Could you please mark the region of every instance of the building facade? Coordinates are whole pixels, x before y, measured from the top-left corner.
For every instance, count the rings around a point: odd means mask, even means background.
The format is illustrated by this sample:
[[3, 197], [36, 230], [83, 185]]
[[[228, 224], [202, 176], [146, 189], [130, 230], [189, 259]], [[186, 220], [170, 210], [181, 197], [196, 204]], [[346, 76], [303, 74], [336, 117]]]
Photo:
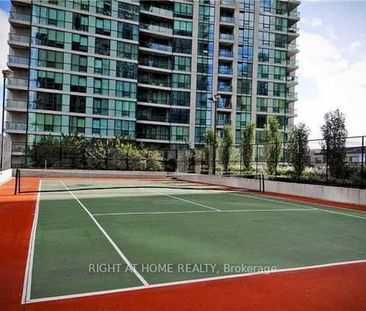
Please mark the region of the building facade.
[[236, 143], [240, 142], [241, 131], [246, 124], [255, 122], [257, 141], [261, 141], [268, 114], [277, 116], [284, 140], [295, 116], [296, 54], [298, 50], [296, 45], [299, 0], [178, 0], [157, 1], [111, 0], [98, 1], [90, 0], [13, 0], [10, 14], [9, 53], [8, 66], [12, 71], [12, 77], [7, 79], [6, 130], [13, 143], [13, 162], [15, 166], [23, 161], [26, 148], [49, 134], [59, 138], [61, 134], [79, 133], [89, 137], [109, 138], [119, 136], [147, 144], [157, 144], [170, 148], [203, 144], [205, 134], [214, 122], [213, 97], [219, 95], [216, 101], [216, 122], [218, 135], [226, 124], [231, 125]]

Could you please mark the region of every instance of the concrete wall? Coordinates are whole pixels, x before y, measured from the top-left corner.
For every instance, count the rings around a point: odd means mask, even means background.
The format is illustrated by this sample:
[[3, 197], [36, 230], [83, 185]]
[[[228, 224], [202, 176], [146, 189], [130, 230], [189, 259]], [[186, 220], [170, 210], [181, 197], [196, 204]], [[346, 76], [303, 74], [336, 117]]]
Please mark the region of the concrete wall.
[[[3, 154], [0, 154], [0, 157], [3, 157], [3, 169], [6, 170], [10, 168], [11, 166], [11, 142], [9, 136], [10, 135], [6, 135], [4, 141], [4, 145]], [[0, 136], [0, 144], [2, 144], [2, 136]], [[0, 170], [1, 172], [1, 167]]]
[[0, 170], [0, 185], [1, 185], [11, 179], [12, 175], [12, 170], [10, 169], [8, 169], [1, 172]]
[[[360, 205], [366, 205], [366, 189], [360, 189], [316, 185], [271, 181], [265, 180], [265, 192], [271, 192], [299, 196], [344, 203]], [[182, 174], [178, 173], [177, 178], [181, 180], [192, 181], [214, 184], [232, 187], [243, 188], [251, 190], [259, 190], [259, 180], [241, 178], [190, 174]]]

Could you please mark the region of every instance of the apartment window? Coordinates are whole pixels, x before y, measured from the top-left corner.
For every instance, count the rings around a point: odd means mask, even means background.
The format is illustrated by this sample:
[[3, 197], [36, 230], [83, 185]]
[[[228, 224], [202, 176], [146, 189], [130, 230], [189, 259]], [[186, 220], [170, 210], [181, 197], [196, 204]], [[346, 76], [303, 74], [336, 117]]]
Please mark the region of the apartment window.
[[37, 114], [32, 114], [32, 117], [30, 114], [30, 123], [32, 123], [33, 116], [35, 116], [34, 120], [34, 124], [35, 131], [44, 132], [61, 132], [61, 116], [59, 115], [47, 114], [41, 114], [35, 113]]
[[93, 105], [93, 114], [104, 115], [108, 115], [109, 106], [109, 102], [108, 99], [104, 99], [94, 98]]
[[109, 95], [109, 80], [107, 79], [100, 79], [94, 78], [94, 94], [107, 95], [105, 96]]
[[111, 0], [104, 0], [102, 1], [96, 1], [96, 11], [98, 14], [102, 14], [108, 16], [112, 15], [111, 14]]
[[171, 96], [172, 96], [172, 100], [171, 104], [175, 106], [189, 106], [190, 104], [190, 93], [188, 92], [176, 91], [172, 91]]
[[135, 102], [123, 101], [116, 101], [115, 104], [114, 116], [118, 117], [135, 118], [136, 105]]
[[41, 92], [36, 92], [34, 101], [31, 102], [30, 107], [31, 109], [48, 110], [57, 111], [61, 111], [62, 109], [62, 95], [60, 94]]
[[257, 91], [258, 95], [263, 95], [267, 96], [268, 94], [268, 84], [269, 83], [265, 82], [258, 81], [257, 87], [258, 87]]
[[70, 133], [79, 133], [84, 134], [85, 132], [85, 118], [83, 117], [70, 116], [69, 119], [69, 129]]
[[63, 84], [63, 76], [61, 73], [57, 73], [45, 71], [38, 71], [37, 74], [37, 87], [40, 88], [62, 90]]
[[117, 136], [123, 136], [133, 138], [135, 135], [135, 122], [131, 121], [123, 120], [115, 120], [114, 131], [114, 135]]
[[87, 57], [74, 54], [72, 54], [71, 57], [71, 69], [72, 71], [83, 72], [87, 72]]
[[73, 34], [72, 37], [72, 50], [74, 50], [84, 52], [88, 52], [88, 37], [83, 35]]
[[251, 100], [251, 96], [237, 96], [237, 110], [240, 111], [250, 111], [251, 109], [251, 105], [252, 101]]
[[193, 13], [193, 8], [191, 4], [187, 4], [179, 3], [175, 2], [177, 3], [174, 3], [174, 15], [175, 17], [186, 18], [192, 19]]
[[44, 7], [40, 7], [36, 5], [35, 7], [34, 5], [34, 14], [35, 22], [37, 23], [51, 25], [63, 28], [65, 27], [65, 11], [61, 10], [53, 9]]
[[109, 75], [110, 66], [110, 62], [108, 59], [96, 58], [94, 60], [94, 73], [96, 74]]
[[191, 58], [189, 57], [179, 56], [175, 56], [174, 59], [174, 70], [183, 71], [191, 71]]
[[118, 25], [117, 31], [117, 35], [120, 39], [121, 38], [138, 41], [136, 40], [138, 40], [138, 27], [139, 26], [128, 23], [119, 22]]
[[136, 83], [132, 83], [123, 81], [117, 81], [116, 84], [115, 96], [118, 97], [123, 97], [136, 98]]
[[96, 21], [96, 27], [95, 32], [98, 34], [109, 36], [110, 36], [111, 32], [111, 21], [107, 19], [99, 18], [97, 18]]
[[70, 97], [70, 101], [69, 110], [71, 112], [81, 113], [85, 113], [86, 103], [86, 97], [82, 96], [71, 95]]
[[89, 28], [89, 17], [86, 15], [85, 15], [78, 13], [73, 13], [73, 29], [75, 30], [88, 32]]
[[181, 123], [188, 124], [189, 122], [189, 110], [187, 109], [176, 109], [172, 108], [170, 111], [170, 122], [175, 123]]
[[[170, 103], [170, 92], [163, 91], [159, 90], [149, 89], [150, 90], [142, 89], [138, 92], [138, 100], [144, 102], [160, 104], [169, 105]], [[171, 92], [174, 93], [174, 92], [175, 91]]]
[[[64, 63], [64, 55], [62, 52], [58, 52], [45, 50], [39, 49], [38, 54], [38, 66], [41, 67], [46, 67], [59, 69], [63, 69]], [[37, 52], [34, 50], [32, 50], [32, 52]]]
[[137, 79], [137, 64], [128, 62], [117, 61], [116, 73], [117, 77], [120, 77], [132, 79]]
[[36, 44], [38, 45], [42, 45], [51, 47], [64, 48], [64, 32], [58, 31], [42, 28], [38, 28], [38, 30], [35, 36], [36, 38]]
[[82, 76], [72, 75], [71, 76], [71, 81], [70, 90], [73, 92], [79, 92], [86, 93], [87, 83], [87, 78]]
[[180, 53], [191, 54], [192, 50], [192, 46], [191, 48], [192, 43], [191, 40], [178, 38], [174, 38], [173, 41], [173, 52]]
[[95, 54], [104, 55], [110, 55], [110, 40], [107, 39], [97, 38], [95, 40]]
[[171, 128], [170, 139], [173, 141], [188, 141], [189, 137], [189, 128], [187, 127], [176, 126], [172, 126]]
[[181, 21], [179, 20], [175, 20], [174, 23], [174, 33], [175, 35], [190, 36], [192, 35], [192, 22]]
[[121, 58], [125, 58], [133, 60], [137, 60], [138, 50], [138, 49], [137, 45], [123, 42], [118, 42], [117, 45], [117, 57]]
[[172, 77], [172, 87], [175, 88], [184, 88], [189, 89], [190, 87], [190, 75], [178, 74], [173, 74]]
[[129, 3], [118, 2], [118, 18], [126, 19], [127, 20], [138, 21], [139, 17], [139, 7], [135, 5], [127, 4]]
[[89, 11], [89, 0], [75, 0], [71, 1], [73, 2], [73, 8], [79, 10]]
[[93, 118], [92, 123], [92, 134], [107, 136], [108, 128], [107, 129], [108, 124], [108, 120], [106, 119], [99, 119]]

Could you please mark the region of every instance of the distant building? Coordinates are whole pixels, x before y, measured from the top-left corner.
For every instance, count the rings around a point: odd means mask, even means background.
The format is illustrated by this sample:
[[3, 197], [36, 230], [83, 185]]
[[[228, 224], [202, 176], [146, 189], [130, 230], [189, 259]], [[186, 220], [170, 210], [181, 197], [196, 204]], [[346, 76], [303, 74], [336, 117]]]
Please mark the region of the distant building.
[[46, 135], [59, 136], [63, 133], [80, 133], [88, 137], [110, 138], [117, 135], [140, 142], [173, 148], [189, 144], [193, 146], [203, 144], [205, 133], [213, 124], [212, 95], [220, 95], [217, 104], [217, 130], [220, 135], [224, 124], [230, 124], [238, 144], [242, 129], [248, 122], [255, 122], [257, 129], [257, 140], [261, 141], [267, 118], [271, 114], [278, 118], [283, 141], [285, 140], [295, 117], [297, 53], [297, 45], [299, 13], [297, 9], [301, 1], [293, 0], [230, 0], [160, 1], [110, 0], [99, 1], [11, 0], [8, 67], [13, 71], [13, 77], [7, 80], [6, 131], [14, 144], [12, 162], [16, 165], [23, 161], [26, 149]]

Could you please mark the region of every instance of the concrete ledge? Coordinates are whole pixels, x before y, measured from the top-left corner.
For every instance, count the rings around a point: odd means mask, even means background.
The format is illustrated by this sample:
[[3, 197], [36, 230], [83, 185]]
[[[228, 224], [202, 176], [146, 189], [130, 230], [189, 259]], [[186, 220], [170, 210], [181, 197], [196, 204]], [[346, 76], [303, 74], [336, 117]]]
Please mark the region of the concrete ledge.
[[11, 179], [12, 175], [12, 169], [7, 169], [9, 170], [0, 171], [0, 185], [1, 185]]
[[[270, 192], [305, 197], [328, 201], [366, 206], [366, 189], [361, 189], [316, 185], [273, 181], [265, 180], [265, 191]], [[232, 177], [227, 177], [207, 175], [189, 174], [183, 174], [177, 173], [176, 177], [181, 180], [192, 181], [226, 186], [231, 187], [242, 188], [259, 191], [259, 181], [255, 179], [251, 179]]]
[[[159, 172], [151, 171], [153, 172], [141, 171], [116, 171], [94, 170], [55, 170], [51, 169], [47, 170], [43, 169], [21, 169], [21, 177], [28, 177], [61, 178], [121, 178], [125, 177], [132, 178], [166, 178], [169, 174], [166, 172]], [[15, 170], [13, 170], [13, 176], [15, 176]]]

